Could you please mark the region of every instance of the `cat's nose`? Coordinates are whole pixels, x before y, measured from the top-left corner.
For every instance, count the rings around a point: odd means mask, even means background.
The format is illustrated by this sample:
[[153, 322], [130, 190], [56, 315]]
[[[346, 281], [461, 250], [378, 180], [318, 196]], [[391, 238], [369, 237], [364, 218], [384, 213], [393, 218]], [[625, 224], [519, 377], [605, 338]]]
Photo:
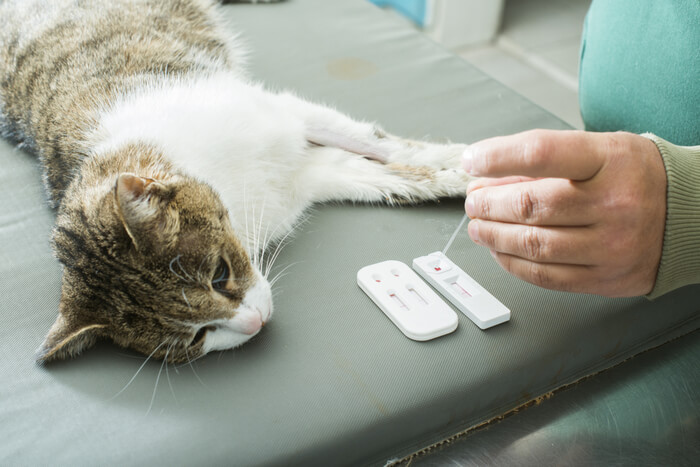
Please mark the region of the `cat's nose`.
[[263, 327], [264, 323], [262, 317], [260, 313], [252, 313], [242, 324], [240, 327], [240, 331], [245, 334], [250, 335], [256, 334]]

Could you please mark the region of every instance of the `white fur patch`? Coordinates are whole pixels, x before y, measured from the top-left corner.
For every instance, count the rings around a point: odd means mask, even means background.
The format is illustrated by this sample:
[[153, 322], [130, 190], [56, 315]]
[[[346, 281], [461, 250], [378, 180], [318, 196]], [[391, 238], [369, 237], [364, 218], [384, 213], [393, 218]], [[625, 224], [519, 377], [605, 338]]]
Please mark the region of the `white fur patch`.
[[271, 318], [273, 311], [270, 285], [260, 273], [256, 271], [258, 277], [255, 285], [248, 290], [241, 304], [236, 310], [234, 317], [228, 320], [219, 320], [206, 324], [216, 328], [206, 333], [202, 352], [207, 353], [211, 351], [231, 349], [241, 345], [259, 333], [262, 328]]
[[250, 251], [263, 247], [260, 237], [267, 235], [267, 242], [277, 240], [286, 234], [310, 201], [305, 195], [306, 189], [297, 175], [304, 162], [306, 145], [303, 123], [275, 95], [264, 91], [260, 85], [247, 83], [232, 73], [222, 73], [195, 80], [156, 84], [124, 98], [103, 115], [97, 131], [89, 137], [98, 154], [115, 149], [130, 142], [139, 141], [155, 145], [173, 162], [188, 173], [209, 183], [220, 195], [229, 212], [234, 228]]

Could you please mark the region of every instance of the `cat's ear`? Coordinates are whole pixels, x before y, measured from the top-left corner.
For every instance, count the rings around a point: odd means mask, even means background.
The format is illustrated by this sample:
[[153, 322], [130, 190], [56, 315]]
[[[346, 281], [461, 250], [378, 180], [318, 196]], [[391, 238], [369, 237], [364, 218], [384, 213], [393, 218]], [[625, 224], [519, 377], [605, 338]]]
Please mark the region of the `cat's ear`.
[[172, 189], [154, 179], [142, 177], [129, 173], [121, 173], [118, 178], [114, 187], [116, 208], [125, 229], [137, 249], [142, 250], [156, 246], [151, 244], [154, 240], [169, 241], [179, 230], [179, 217], [175, 209], [168, 209], [167, 205], [172, 195]]
[[104, 335], [105, 325], [96, 324], [84, 325], [72, 322], [62, 314], [59, 314], [41, 346], [37, 350], [35, 356], [37, 362], [41, 364], [54, 360], [67, 358], [76, 356], [93, 345], [100, 336]]

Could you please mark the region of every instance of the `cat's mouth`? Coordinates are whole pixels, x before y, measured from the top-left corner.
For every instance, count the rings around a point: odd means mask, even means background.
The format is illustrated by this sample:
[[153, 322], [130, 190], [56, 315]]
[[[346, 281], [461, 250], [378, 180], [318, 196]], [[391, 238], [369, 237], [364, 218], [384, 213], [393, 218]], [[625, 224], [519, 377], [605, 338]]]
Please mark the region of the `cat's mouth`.
[[205, 353], [216, 350], [224, 350], [234, 348], [239, 346], [246, 342], [259, 333], [269, 320], [272, 313], [271, 308], [267, 309], [256, 307], [240, 306], [233, 318], [210, 323], [203, 327], [206, 329], [204, 337], [203, 349]]

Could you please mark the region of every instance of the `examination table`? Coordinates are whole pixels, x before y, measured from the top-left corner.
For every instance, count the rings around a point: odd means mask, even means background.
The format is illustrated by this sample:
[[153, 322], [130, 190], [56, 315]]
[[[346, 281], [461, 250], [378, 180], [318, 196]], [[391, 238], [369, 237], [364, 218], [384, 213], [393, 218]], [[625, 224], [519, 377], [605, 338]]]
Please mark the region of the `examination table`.
[[[74, 360], [37, 366], [33, 354], [57, 315], [61, 270], [48, 245], [55, 214], [47, 205], [36, 159], [0, 140], [0, 465], [383, 465], [509, 413], [558, 389], [699, 328], [700, 287], [686, 287], [652, 302], [644, 299], [612, 299], [543, 290], [514, 278], [498, 267], [487, 250], [470, 243], [464, 228], [447, 255], [513, 311], [510, 322], [482, 331], [460, 313], [456, 332], [426, 343], [408, 340], [356, 285], [356, 272], [364, 266], [391, 258], [410, 264], [412, 258], [442, 249], [463, 216], [463, 199], [396, 208], [343, 204], [316, 206], [281, 254], [274, 271], [292, 265], [275, 286], [275, 316], [258, 337], [238, 350], [212, 354], [190, 365], [162, 367], [160, 361], [149, 361], [123, 392], [145, 358], [104, 341]], [[328, 103], [359, 119], [375, 120], [390, 132], [409, 137], [468, 143], [487, 137], [536, 128], [563, 129], [567, 125], [369, 3], [357, 0], [292, 0], [272, 5], [228, 5], [222, 8], [251, 46], [251, 74], [274, 88], [289, 88], [310, 99]], [[514, 421], [538, 406], [507, 417]], [[541, 405], [547, 405], [569, 391], [561, 391]], [[697, 434], [697, 413], [688, 416]], [[499, 422], [487, 428], [497, 435]]]

